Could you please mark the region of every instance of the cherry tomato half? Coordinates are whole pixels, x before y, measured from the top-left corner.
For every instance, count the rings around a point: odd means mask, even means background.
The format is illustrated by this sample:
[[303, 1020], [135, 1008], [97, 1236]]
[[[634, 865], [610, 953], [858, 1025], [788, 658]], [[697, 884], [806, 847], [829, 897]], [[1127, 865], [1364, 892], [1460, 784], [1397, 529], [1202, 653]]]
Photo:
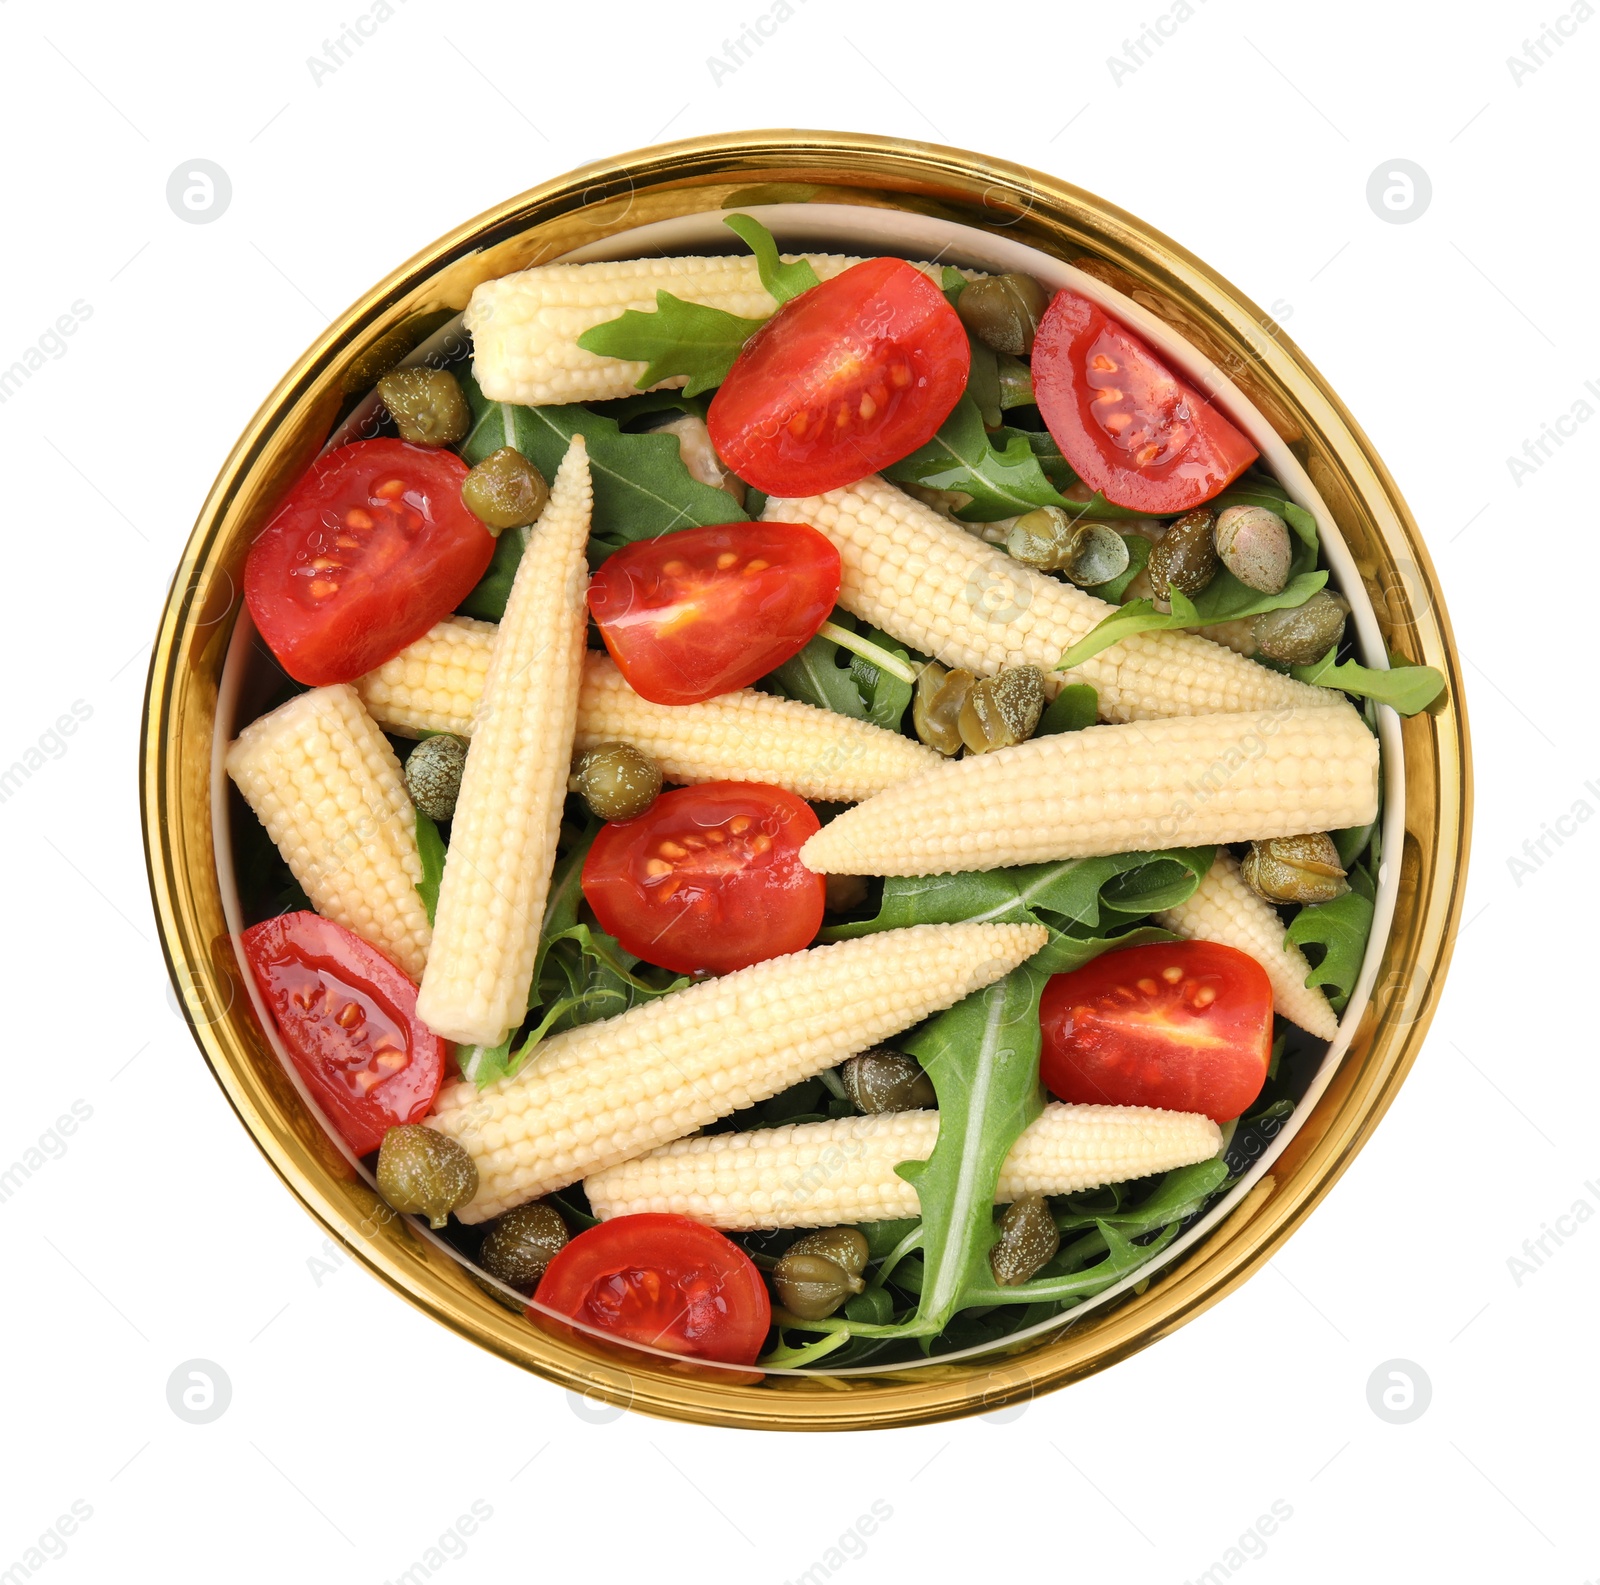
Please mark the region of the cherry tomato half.
[[388, 660], [457, 607], [486, 571], [494, 551], [495, 539], [461, 501], [461, 486], [469, 469], [455, 454], [381, 437], [344, 446], [317, 460], [292, 488], [276, 514], [252, 544], [245, 570], [245, 597], [255, 624], [285, 671], [296, 680], [313, 686], [350, 681]]
[[443, 1077], [447, 1044], [425, 1027], [416, 1016], [417, 986], [383, 952], [339, 925], [306, 910], [265, 920], [242, 933], [245, 956], [296, 1067], [335, 1128], [359, 1156], [378, 1149], [389, 1127], [419, 1120], [429, 1112]]
[[1265, 970], [1246, 953], [1218, 944], [1190, 939], [1107, 952], [1080, 969], [1051, 977], [1041, 999], [1041, 1075], [1050, 1092], [1067, 1102], [1140, 1106], [1203, 1113], [1219, 1123], [1238, 1117], [1260, 1092], [1266, 1077], [1272, 1039], [1272, 989]]
[[826, 881], [799, 862], [799, 849], [821, 826], [806, 802], [782, 788], [758, 783], [718, 782], [679, 789], [661, 796], [644, 816], [603, 826], [589, 852], [582, 871], [581, 887], [602, 928], [634, 955], [674, 971], [723, 973], [805, 948], [822, 924]]
[[535, 1304], [622, 1339], [687, 1356], [746, 1366], [756, 1360], [770, 1327], [771, 1309], [765, 1283], [749, 1256], [722, 1233], [678, 1214], [643, 1213], [618, 1217], [578, 1234], [551, 1260], [534, 1294]]
[[840, 553], [826, 537], [808, 525], [758, 522], [682, 530], [629, 546], [608, 557], [591, 579], [588, 600], [606, 645], [633, 690], [651, 702], [672, 705], [692, 704], [748, 685], [797, 653], [815, 634], [836, 604], [841, 575]]
[[929, 278], [899, 259], [877, 258], [863, 261], [784, 304], [748, 341], [710, 404], [707, 421], [714, 448], [729, 468], [761, 490], [780, 498], [804, 497], [848, 485], [902, 457], [932, 437], [964, 391], [970, 364], [970, 344], [955, 310]]
[[1038, 326], [1031, 361], [1035, 398], [1048, 429], [1068, 463], [1087, 484], [1118, 506], [1155, 514], [1182, 513], [1216, 495], [1258, 457], [1253, 445], [1207, 398], [1172, 372], [1149, 347], [1092, 301], [1063, 290], [1054, 297]]

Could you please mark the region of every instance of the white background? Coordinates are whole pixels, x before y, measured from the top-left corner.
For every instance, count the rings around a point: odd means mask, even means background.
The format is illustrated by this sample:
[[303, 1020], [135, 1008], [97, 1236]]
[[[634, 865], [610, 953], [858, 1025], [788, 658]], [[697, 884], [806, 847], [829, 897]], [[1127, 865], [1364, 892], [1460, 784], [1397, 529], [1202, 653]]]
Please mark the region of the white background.
[[[1507, 861], [1600, 781], [1592, 687], [1595, 423], [1518, 484], [1505, 460], [1600, 381], [1593, 269], [1593, 113], [1600, 21], [1588, 22], [1519, 85], [1506, 62], [1564, 2], [1438, 7], [1355, 0], [1333, 10], [1202, 0], [1155, 55], [1116, 83], [1106, 59], [1169, 4], [878, 7], [802, 0], [757, 57], [715, 82], [706, 62], [758, 7], [400, 1], [359, 53], [316, 83], [306, 62], [366, 0], [118, 8], [0, 0], [4, 368], [80, 299], [93, 314], [0, 411], [9, 761], [80, 699], [93, 716], [0, 810], [9, 894], [3, 925], [10, 1024], [0, 1166], [18, 1158], [78, 1100], [93, 1116], [0, 1207], [5, 1282], [0, 1572], [78, 1499], [92, 1510], [47, 1579], [395, 1580], [476, 1500], [492, 1510], [444, 1578], [797, 1579], [877, 1500], [893, 1513], [844, 1571], [848, 1585], [929, 1574], [1185, 1582], [1202, 1574], [1277, 1500], [1293, 1511], [1244, 1569], [1250, 1581], [1404, 1577], [1580, 1582], [1600, 1575], [1592, 1447], [1599, 1226], [1587, 1221], [1519, 1284], [1507, 1262], [1578, 1199], [1600, 1208], [1591, 944], [1600, 850], [1594, 822], [1517, 878]], [[1373, 437], [1422, 524], [1452, 610], [1476, 737], [1477, 817], [1472, 876], [1451, 980], [1421, 1059], [1370, 1146], [1269, 1270], [1166, 1342], [1013, 1418], [846, 1437], [776, 1437], [578, 1415], [564, 1394], [449, 1335], [350, 1264], [319, 1271], [320, 1234], [247, 1141], [174, 1010], [149, 913], [136, 806], [135, 751], [148, 645], [170, 574], [210, 480], [255, 407], [329, 316], [438, 233], [551, 174], [663, 138], [789, 123], [948, 142], [1042, 167], [1108, 197], [1182, 242], [1278, 317]], [[234, 196], [214, 224], [182, 224], [164, 198], [173, 168], [201, 157], [226, 169]], [[233, 1400], [214, 1424], [188, 1425], [167, 1407], [168, 1375], [196, 1356], [224, 1367]], [[1370, 172], [1400, 156], [1427, 170], [1434, 197], [1412, 224], [1383, 224], [1365, 199]], [[1368, 1376], [1396, 1357], [1422, 1366], [1434, 1396], [1413, 1424], [1389, 1425], [1368, 1407]]]

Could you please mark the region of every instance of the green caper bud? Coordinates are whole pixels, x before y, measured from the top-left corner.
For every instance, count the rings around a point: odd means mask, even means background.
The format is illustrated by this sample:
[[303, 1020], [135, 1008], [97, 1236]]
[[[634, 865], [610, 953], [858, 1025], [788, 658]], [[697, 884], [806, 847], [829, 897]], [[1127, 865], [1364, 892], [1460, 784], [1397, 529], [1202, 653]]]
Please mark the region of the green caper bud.
[[958, 755], [962, 746], [959, 724], [960, 709], [975, 679], [972, 672], [959, 667], [948, 672], [935, 662], [929, 662], [919, 674], [913, 705], [913, 728], [921, 741], [946, 756]]
[[990, 1252], [990, 1267], [996, 1282], [1002, 1286], [1015, 1286], [1028, 1280], [1053, 1258], [1060, 1246], [1060, 1236], [1048, 1207], [1041, 1196], [1033, 1194], [1013, 1202], [1001, 1218], [999, 1237]]
[[918, 1063], [910, 1056], [886, 1047], [873, 1047], [852, 1057], [840, 1066], [840, 1076], [847, 1094], [860, 1113], [871, 1115], [936, 1108], [937, 1097], [931, 1081]]
[[1241, 875], [1253, 891], [1270, 902], [1304, 904], [1327, 903], [1350, 891], [1337, 846], [1326, 833], [1312, 833], [1253, 842], [1249, 853], [1241, 864]]
[[515, 448], [507, 446], [493, 452], [470, 471], [461, 488], [462, 503], [496, 536], [505, 529], [533, 524], [543, 512], [550, 496], [548, 486], [543, 474]]
[[1037, 726], [1044, 704], [1043, 673], [1034, 666], [1005, 667], [998, 675], [975, 682], [960, 709], [958, 722], [961, 739], [970, 753], [983, 753], [1025, 741]]
[[1037, 326], [1050, 300], [1046, 289], [1030, 275], [1007, 273], [968, 281], [957, 299], [957, 311], [964, 325], [974, 336], [997, 352], [1023, 358], [1031, 352]]
[[407, 790], [416, 808], [431, 819], [440, 822], [451, 820], [454, 814], [468, 749], [467, 741], [453, 734], [441, 733], [422, 740], [410, 751], [405, 762], [404, 777]]
[[859, 1277], [866, 1266], [870, 1251], [866, 1236], [857, 1228], [849, 1225], [814, 1230], [805, 1234], [788, 1248], [787, 1254], [819, 1255], [831, 1260], [850, 1276]]
[[1220, 567], [1214, 539], [1215, 515], [1207, 508], [1199, 508], [1175, 520], [1152, 549], [1147, 566], [1156, 610], [1170, 613], [1170, 591], [1174, 588], [1191, 600], [1210, 584]]
[[827, 912], [837, 914], [853, 912], [867, 902], [868, 888], [864, 877], [852, 875], [831, 875], [825, 876], [825, 908]]
[[1215, 549], [1222, 563], [1233, 576], [1248, 587], [1270, 594], [1278, 594], [1287, 585], [1291, 563], [1290, 530], [1281, 516], [1264, 507], [1239, 505], [1225, 508], [1217, 518], [1214, 530]]
[[1073, 525], [1069, 514], [1059, 506], [1044, 506], [1020, 515], [1011, 527], [1006, 543], [1006, 549], [1011, 556], [1026, 565], [1045, 570], [1056, 570], [1072, 535]]
[[826, 1256], [790, 1253], [780, 1257], [771, 1274], [772, 1285], [779, 1304], [789, 1313], [802, 1320], [817, 1320], [831, 1315], [851, 1295], [863, 1291], [865, 1284], [859, 1277], [852, 1276]]
[[549, 1263], [568, 1241], [569, 1235], [564, 1221], [553, 1208], [541, 1202], [532, 1202], [513, 1209], [491, 1223], [481, 1249], [481, 1265], [493, 1276], [522, 1293], [531, 1295]]
[[1319, 661], [1343, 639], [1349, 606], [1343, 598], [1324, 589], [1316, 592], [1301, 606], [1266, 613], [1258, 619], [1255, 632], [1258, 653], [1272, 659], [1290, 664], [1309, 665]]
[[380, 1149], [376, 1175], [379, 1192], [392, 1208], [403, 1213], [425, 1215], [434, 1229], [444, 1228], [450, 1211], [472, 1199], [479, 1187], [478, 1171], [470, 1155], [454, 1138], [422, 1125], [404, 1124], [388, 1129]]
[[629, 743], [605, 743], [584, 751], [578, 758], [569, 781], [569, 789], [579, 793], [595, 817], [608, 821], [628, 820], [644, 813], [653, 805], [661, 789], [662, 775], [659, 767]]
[[378, 382], [378, 392], [400, 432], [401, 438], [410, 443], [434, 447], [447, 446], [463, 438], [472, 426], [471, 412], [458, 382], [448, 370], [417, 367], [392, 370]]
[[1107, 524], [1076, 520], [1060, 506], [1046, 506], [1022, 515], [1012, 524], [1005, 545], [1011, 557], [1040, 570], [1063, 572], [1078, 587], [1090, 588], [1120, 576], [1127, 568], [1131, 556], [1123, 536]]

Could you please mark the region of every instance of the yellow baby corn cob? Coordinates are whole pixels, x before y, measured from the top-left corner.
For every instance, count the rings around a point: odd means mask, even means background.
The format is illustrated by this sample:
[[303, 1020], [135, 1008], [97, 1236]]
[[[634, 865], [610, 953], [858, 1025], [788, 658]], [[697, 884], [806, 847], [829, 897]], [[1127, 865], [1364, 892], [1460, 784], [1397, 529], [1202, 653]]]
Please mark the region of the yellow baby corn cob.
[[666, 1143], [826, 1069], [998, 979], [1044, 945], [1047, 932], [1039, 926], [961, 923], [910, 927], [771, 959], [552, 1037], [537, 1049], [521, 1073], [478, 1091], [468, 1082], [443, 1088], [429, 1125], [459, 1140], [476, 1161], [480, 1182], [476, 1198], [456, 1212], [463, 1222], [475, 1223]]
[[[767, 319], [779, 306], [762, 284], [755, 257], [684, 257], [538, 266], [476, 287], [463, 320], [474, 341], [474, 376], [489, 400], [538, 405], [606, 400], [635, 394], [648, 365], [587, 352], [576, 344], [581, 334], [628, 311], [654, 312], [658, 290], [748, 319]], [[806, 254], [819, 280], [831, 279], [861, 260], [849, 256]], [[685, 385], [685, 376], [661, 380], [653, 389]], [[937, 265], [914, 265], [938, 281]], [[799, 255], [784, 254], [790, 263]]]
[[1375, 818], [1379, 744], [1347, 702], [1338, 707], [1163, 719], [1054, 735], [942, 765], [845, 811], [804, 844], [801, 861], [821, 873], [909, 876], [1268, 837], [1362, 825]]
[[1312, 969], [1297, 945], [1284, 941], [1285, 927], [1275, 910], [1245, 884], [1236, 859], [1224, 848], [1219, 849], [1212, 867], [1188, 902], [1156, 915], [1157, 922], [1180, 936], [1228, 945], [1247, 954], [1261, 964], [1273, 986], [1275, 1011], [1324, 1041], [1333, 1039], [1339, 1023], [1322, 990], [1305, 984]]
[[[809, 799], [852, 803], [940, 763], [933, 751], [907, 737], [831, 711], [746, 689], [684, 707], [653, 704], [634, 693], [608, 656], [590, 650], [585, 656], [574, 746], [579, 751], [607, 741], [626, 741], [657, 762], [668, 780], [682, 785], [726, 779], [771, 782]], [[470, 735], [496, 630], [493, 624], [455, 616], [438, 624], [425, 636], [356, 684], [376, 719], [388, 730], [407, 735], [426, 730]]]
[[229, 749], [224, 764], [318, 912], [364, 938], [392, 958], [413, 980], [422, 977], [432, 932], [416, 884], [423, 878], [415, 834], [415, 813], [392, 749], [350, 685], [342, 684], [305, 692], [245, 728]]
[[[641, 1212], [676, 1213], [724, 1229], [761, 1229], [822, 1226], [915, 1217], [920, 1209], [916, 1190], [893, 1170], [898, 1163], [929, 1158], [940, 1126], [938, 1111], [908, 1111], [685, 1139], [587, 1178], [584, 1187], [595, 1215], [603, 1219]], [[1206, 1116], [1145, 1108], [1052, 1104], [1022, 1133], [1003, 1166], [994, 1199], [998, 1205], [1028, 1194], [1065, 1194], [1132, 1179], [1213, 1158], [1222, 1144], [1219, 1128]]]
[[593, 493], [583, 437], [575, 434], [555, 478], [549, 502], [522, 557], [491, 654], [473, 742], [466, 760], [436, 912], [434, 944], [418, 997], [417, 1013], [437, 1034], [458, 1042], [496, 1046], [524, 1016], [568, 780], [585, 642], [587, 572], [585, 552]]
[[1116, 721], [1337, 704], [1337, 691], [1312, 687], [1265, 668], [1199, 636], [1182, 632], [1152, 632], [1130, 636], [1064, 674], [1052, 670], [1065, 652], [1115, 609], [1108, 603], [1019, 563], [875, 475], [846, 488], [802, 500], [768, 500], [764, 520], [807, 522], [836, 545], [844, 562], [840, 601], [848, 610], [914, 648], [949, 664], [989, 675], [1010, 664], [1043, 667], [1050, 696], [1067, 682], [1088, 683], [1098, 690], [1101, 719]]

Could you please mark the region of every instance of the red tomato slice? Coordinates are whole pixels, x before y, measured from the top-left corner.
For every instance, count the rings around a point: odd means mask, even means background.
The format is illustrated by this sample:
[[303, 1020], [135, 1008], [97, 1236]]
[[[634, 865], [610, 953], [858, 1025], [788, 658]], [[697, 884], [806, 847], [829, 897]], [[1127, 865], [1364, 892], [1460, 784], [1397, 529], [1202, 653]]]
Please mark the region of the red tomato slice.
[[420, 1120], [429, 1112], [443, 1077], [447, 1046], [416, 1017], [417, 986], [379, 949], [339, 925], [305, 910], [265, 920], [242, 933], [246, 958], [293, 1061], [331, 1123], [359, 1156], [378, 1149], [389, 1127]]
[[1266, 972], [1252, 957], [1231, 947], [1195, 940], [1135, 947], [1103, 954], [1081, 969], [1052, 977], [1041, 999], [1041, 1075], [1048, 1089], [1062, 1100], [1076, 1103], [1142, 1106], [1206, 1114], [1219, 1123], [1238, 1117], [1259, 1094], [1265, 1081], [1272, 1042], [1272, 990]]
[[1208, 399], [1172, 372], [1148, 346], [1094, 303], [1069, 291], [1060, 291], [1048, 306], [1036, 334], [1031, 363], [1036, 403], [1066, 461], [1088, 485], [1116, 505], [1153, 514], [1181, 513], [1215, 496], [1259, 455], [1249, 441]]
[[634, 955], [676, 972], [724, 973], [806, 947], [821, 926], [826, 881], [799, 862], [799, 848], [821, 825], [806, 802], [781, 788], [758, 783], [716, 782], [663, 794], [645, 815], [602, 827], [582, 869], [582, 889], [600, 924]]
[[493, 555], [495, 539], [461, 501], [460, 490], [469, 469], [455, 454], [381, 437], [344, 446], [320, 458], [298, 480], [271, 521], [252, 544], [245, 570], [245, 597], [255, 624], [287, 674], [313, 686], [350, 681], [388, 660], [456, 608], [483, 575]]
[[757, 1359], [771, 1324], [770, 1300], [762, 1276], [746, 1253], [721, 1233], [681, 1215], [646, 1213], [619, 1217], [582, 1232], [555, 1255], [535, 1291], [535, 1304], [618, 1338], [691, 1357], [747, 1366]]
[[747, 343], [710, 404], [707, 421], [714, 448], [729, 468], [762, 491], [781, 498], [803, 497], [848, 485], [909, 453], [932, 437], [965, 390], [971, 349], [958, 315], [932, 280], [899, 259], [877, 258], [864, 261], [786, 303]]
[[836, 603], [842, 571], [838, 551], [826, 537], [809, 525], [764, 522], [686, 529], [632, 545], [611, 555], [593, 575], [587, 598], [605, 643], [631, 687], [648, 701], [671, 705], [690, 704], [745, 687], [797, 653], [813, 637]]

